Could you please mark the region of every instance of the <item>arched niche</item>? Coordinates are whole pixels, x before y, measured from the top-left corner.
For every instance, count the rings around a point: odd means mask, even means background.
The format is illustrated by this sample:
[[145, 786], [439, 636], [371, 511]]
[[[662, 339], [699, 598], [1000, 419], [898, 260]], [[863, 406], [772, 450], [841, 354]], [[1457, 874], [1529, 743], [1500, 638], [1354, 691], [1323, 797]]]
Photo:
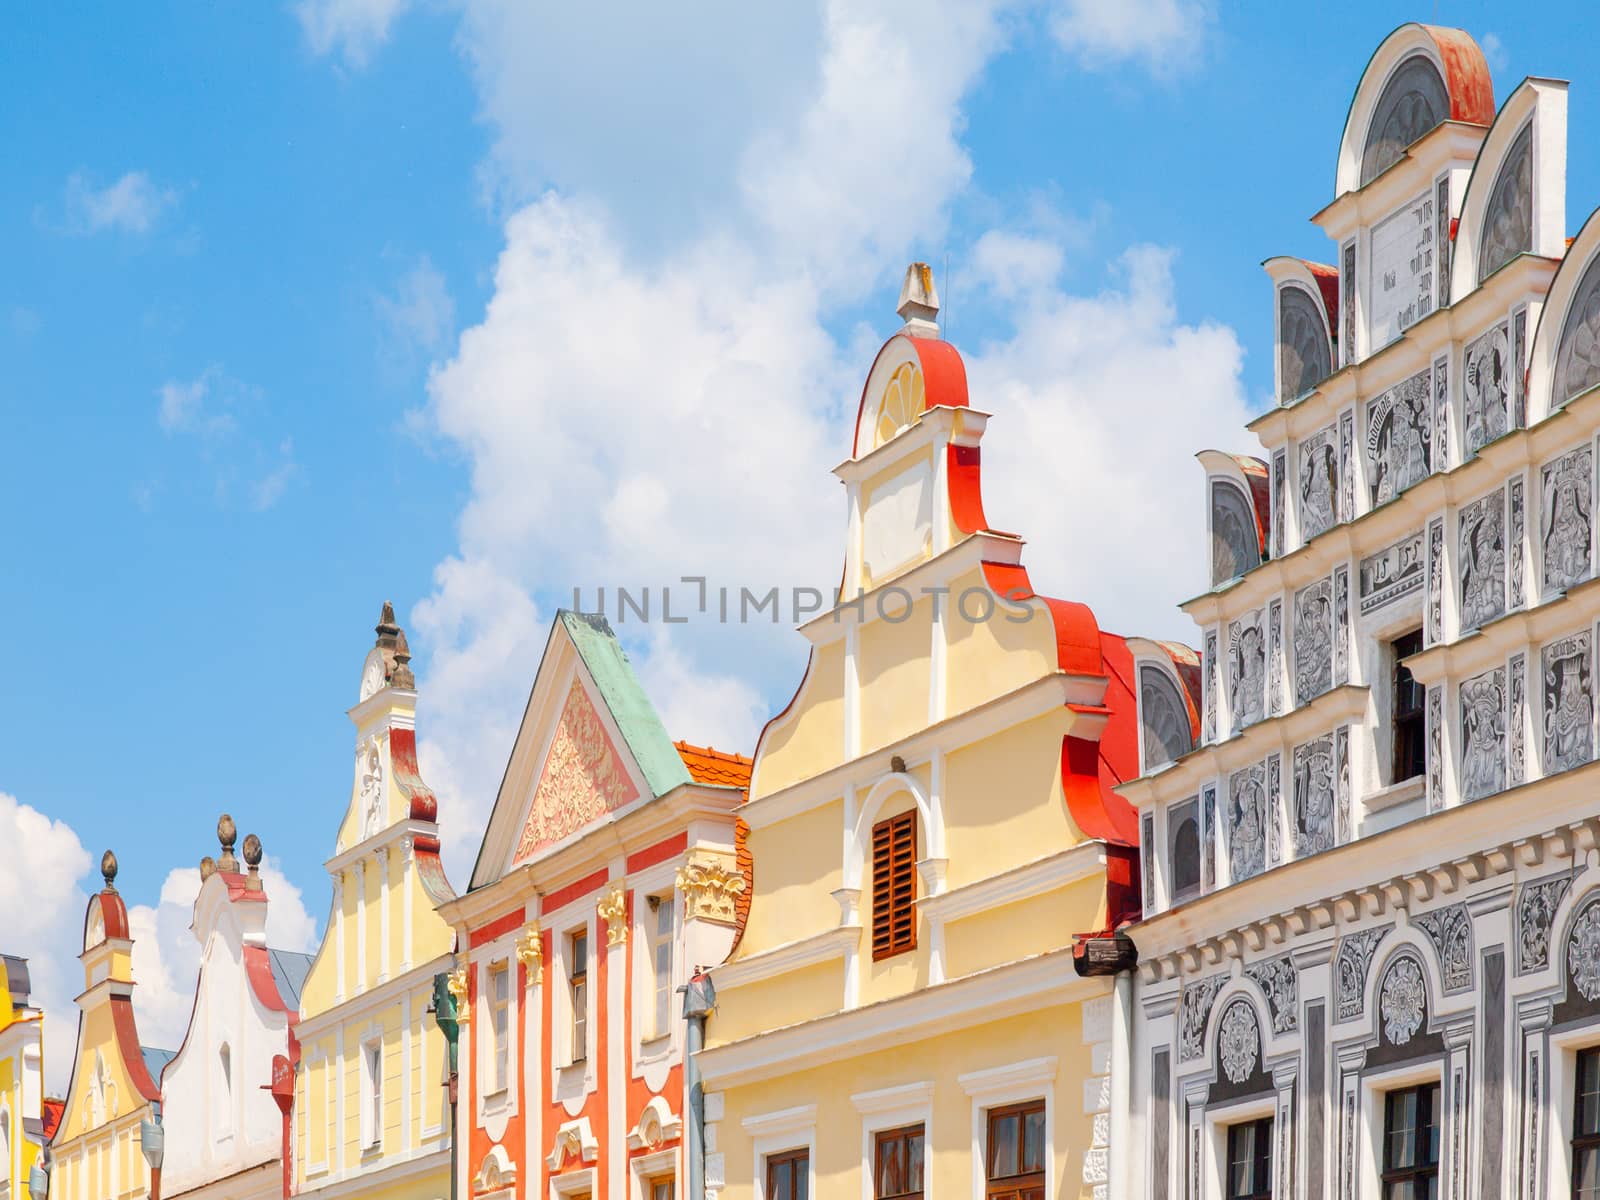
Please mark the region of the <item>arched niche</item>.
[[1333, 342], [1329, 321], [1320, 296], [1300, 283], [1287, 283], [1279, 286], [1277, 310], [1279, 400], [1286, 403], [1310, 391], [1332, 373], [1334, 361]]
[[1143, 766], [1145, 773], [1189, 753], [1194, 747], [1195, 739], [1192, 712], [1181, 685], [1175, 675], [1155, 661], [1142, 661], [1138, 667], [1139, 694], [1138, 698]]
[[1528, 419], [1531, 424], [1557, 411], [1578, 396], [1600, 384], [1600, 210], [1592, 213], [1566, 252], [1546, 294], [1528, 355]]
[[1216, 451], [1202, 451], [1196, 456], [1207, 472], [1207, 526], [1210, 539], [1211, 586], [1216, 586], [1247, 572], [1260, 564], [1266, 557], [1270, 517], [1266, 463], [1256, 459], [1230, 455]]

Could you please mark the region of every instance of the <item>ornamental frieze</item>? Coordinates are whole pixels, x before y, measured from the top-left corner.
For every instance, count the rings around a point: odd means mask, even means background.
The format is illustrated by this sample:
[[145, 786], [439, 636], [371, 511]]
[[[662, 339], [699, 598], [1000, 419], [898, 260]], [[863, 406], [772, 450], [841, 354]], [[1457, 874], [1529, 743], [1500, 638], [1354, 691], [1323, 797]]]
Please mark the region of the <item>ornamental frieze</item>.
[[1571, 874], [1564, 873], [1525, 884], [1520, 888], [1516, 908], [1517, 930], [1517, 973], [1521, 974], [1546, 968], [1550, 961], [1550, 932], [1555, 913], [1571, 886]]
[[1472, 920], [1465, 901], [1448, 907], [1433, 910], [1415, 917], [1412, 922], [1427, 935], [1439, 958], [1444, 989], [1447, 994], [1469, 989], [1473, 981], [1472, 958]]
[[1218, 994], [1225, 985], [1228, 977], [1224, 974], [1217, 974], [1184, 986], [1180, 1003], [1178, 1047], [1180, 1061], [1189, 1061], [1203, 1057], [1205, 1032], [1209, 1016]]
[[1366, 979], [1376, 948], [1393, 926], [1387, 925], [1345, 934], [1340, 940], [1334, 963], [1337, 1020], [1343, 1021], [1361, 1016], [1364, 1010]]
[[1267, 1001], [1274, 1034], [1282, 1034], [1297, 1029], [1297, 971], [1289, 954], [1253, 964], [1244, 969], [1244, 975], [1258, 985]]

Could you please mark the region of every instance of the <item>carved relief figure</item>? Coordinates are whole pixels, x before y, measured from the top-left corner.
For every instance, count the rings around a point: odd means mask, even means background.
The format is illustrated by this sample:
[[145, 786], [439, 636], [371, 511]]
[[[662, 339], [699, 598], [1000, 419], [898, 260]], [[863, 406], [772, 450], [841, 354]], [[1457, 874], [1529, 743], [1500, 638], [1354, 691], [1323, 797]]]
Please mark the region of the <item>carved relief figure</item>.
[[1497, 491], [1462, 507], [1459, 526], [1459, 541], [1461, 581], [1461, 623], [1463, 629], [1474, 628], [1503, 614], [1505, 610], [1504, 496]]
[[1336, 773], [1331, 733], [1294, 750], [1293, 831], [1297, 858], [1333, 848], [1336, 796]]
[[1353, 240], [1342, 247], [1342, 274], [1340, 292], [1340, 302], [1342, 313], [1343, 336], [1341, 341], [1343, 361], [1347, 363], [1353, 361], [1355, 353], [1355, 310], [1354, 299], [1357, 282], [1355, 244]]
[[1541, 468], [1541, 542], [1543, 562], [1543, 586], [1546, 591], [1563, 590], [1589, 577], [1591, 550], [1591, 480], [1592, 448], [1586, 445], [1559, 458]]
[[1274, 716], [1282, 713], [1282, 601], [1274, 600], [1269, 604], [1267, 669], [1268, 673], [1268, 714]]
[[1393, 601], [1420, 589], [1424, 581], [1423, 533], [1419, 531], [1388, 547], [1361, 560], [1359, 568], [1360, 613], [1364, 616]]
[[1527, 419], [1526, 396], [1526, 372], [1527, 366], [1526, 349], [1527, 311], [1524, 307], [1515, 313], [1513, 319], [1513, 427], [1518, 428], [1525, 426]]
[[1239, 487], [1227, 481], [1213, 479], [1211, 487], [1212, 513], [1212, 584], [1221, 583], [1243, 574], [1260, 563], [1260, 540], [1251, 503]]
[[1524, 480], [1518, 475], [1510, 480], [1507, 487], [1507, 498], [1509, 513], [1509, 528], [1507, 544], [1510, 571], [1509, 606], [1514, 610], [1522, 607], [1525, 600], [1523, 539], [1524, 531]]
[[1376, 949], [1391, 927], [1385, 926], [1346, 934], [1340, 940], [1335, 959], [1336, 1007], [1338, 1021], [1344, 1021], [1360, 1016], [1364, 1010], [1366, 982], [1369, 968]]
[[1266, 759], [1267, 775], [1266, 814], [1267, 832], [1267, 848], [1266, 865], [1270, 867], [1278, 865], [1283, 861], [1283, 837], [1281, 805], [1281, 757], [1273, 753]]
[[1140, 694], [1139, 705], [1146, 770], [1174, 760], [1193, 749], [1193, 742], [1189, 714], [1175, 683], [1161, 668], [1147, 663], [1140, 666]]
[[1600, 383], [1600, 256], [1586, 268], [1570, 302], [1557, 354], [1551, 399], [1552, 407], [1562, 407], [1574, 397]]
[[1440, 518], [1430, 522], [1428, 532], [1428, 600], [1426, 630], [1426, 644], [1431, 646], [1442, 640], [1443, 524]]
[[1523, 885], [1519, 890], [1517, 906], [1518, 942], [1517, 974], [1545, 968], [1549, 963], [1549, 936], [1555, 912], [1570, 887], [1571, 876], [1563, 873], [1554, 877]]
[[1338, 485], [1334, 427], [1329, 426], [1301, 442], [1298, 447], [1297, 460], [1299, 474], [1300, 524], [1302, 542], [1308, 541], [1333, 526], [1337, 521], [1336, 506]]
[[1591, 664], [1591, 633], [1585, 630], [1543, 647], [1542, 654], [1543, 692], [1542, 723], [1545, 772], [1550, 774], [1582, 765], [1592, 758], [1593, 702]]
[[1266, 664], [1261, 611], [1257, 610], [1228, 626], [1229, 657], [1228, 662], [1229, 703], [1234, 733], [1262, 719], [1265, 699]]
[[1231, 882], [1237, 882], [1253, 877], [1264, 869], [1266, 843], [1266, 796], [1263, 764], [1258, 763], [1233, 773], [1229, 781], [1228, 816], [1228, 842]]
[[1209, 892], [1215, 888], [1216, 802], [1216, 790], [1214, 786], [1207, 786], [1202, 792], [1201, 802], [1202, 836], [1202, 856], [1201, 861], [1203, 890]]
[[1427, 769], [1427, 794], [1429, 811], [1435, 811], [1443, 806], [1443, 790], [1442, 779], [1443, 757], [1442, 733], [1443, 727], [1442, 704], [1442, 686], [1428, 687], [1426, 699]]
[[365, 742], [358, 751], [358, 758], [360, 774], [360, 801], [363, 818], [363, 838], [374, 836], [383, 828], [383, 774], [382, 756], [376, 737]]
[[1434, 946], [1439, 959], [1443, 984], [1446, 994], [1470, 989], [1472, 982], [1472, 935], [1473, 923], [1465, 902], [1437, 909], [1418, 915], [1414, 922], [1428, 937]]
[[1446, 470], [1450, 467], [1449, 444], [1450, 417], [1449, 413], [1448, 358], [1442, 357], [1435, 362], [1433, 370], [1434, 399], [1434, 420], [1433, 424], [1434, 444], [1433, 458], [1435, 470]]
[[1505, 734], [1506, 686], [1504, 669], [1495, 669], [1463, 682], [1460, 689], [1462, 744], [1463, 749], [1461, 789], [1464, 799], [1473, 800], [1494, 794], [1504, 789], [1506, 777]]
[[1514, 141], [1500, 167], [1486, 209], [1478, 265], [1478, 281], [1482, 282], [1487, 276], [1532, 246], [1531, 212], [1532, 208], [1532, 122], [1528, 123]]
[[1384, 392], [1370, 403], [1367, 410], [1366, 448], [1371, 502], [1374, 507], [1390, 500], [1426, 477], [1430, 470], [1430, 390], [1428, 373], [1426, 369]]
[[1333, 577], [1334, 593], [1334, 611], [1333, 616], [1334, 632], [1333, 683], [1341, 685], [1349, 681], [1349, 576], [1348, 567], [1341, 565], [1335, 569]]
[[1436, 219], [1435, 243], [1436, 259], [1439, 264], [1438, 308], [1450, 304], [1451, 289], [1451, 251], [1450, 228], [1451, 220], [1450, 197], [1450, 183], [1448, 175], [1437, 182], [1435, 213]]
[[1203, 670], [1203, 686], [1204, 690], [1203, 709], [1203, 740], [1208, 744], [1216, 741], [1216, 716], [1217, 696], [1216, 663], [1218, 649], [1216, 632], [1208, 632], [1205, 639]]
[[1271, 552], [1274, 557], [1281, 557], [1284, 552], [1284, 494], [1286, 471], [1286, 453], [1280, 450], [1274, 454], [1272, 466], [1272, 494], [1270, 518], [1271, 528]]
[[1295, 699], [1296, 705], [1303, 705], [1329, 689], [1332, 679], [1333, 607], [1330, 580], [1324, 579], [1301, 590], [1295, 597], [1293, 636]]
[[1500, 326], [1482, 335], [1467, 347], [1464, 360], [1465, 398], [1465, 453], [1469, 458], [1484, 445], [1507, 433], [1511, 376], [1508, 328]]
[[1508, 786], [1517, 786], [1526, 780], [1525, 748], [1526, 695], [1525, 690], [1525, 656], [1519, 653], [1511, 658], [1509, 667], [1508, 764]]
[[1349, 727], [1342, 725], [1335, 729], [1335, 750], [1334, 763], [1335, 769], [1336, 838], [1339, 844], [1348, 843], [1352, 836], [1349, 746]]
[[1339, 487], [1338, 520], [1349, 520], [1355, 518], [1353, 456], [1354, 434], [1354, 416], [1352, 411], [1348, 410], [1340, 414], [1339, 427], [1340, 450], [1338, 472]]

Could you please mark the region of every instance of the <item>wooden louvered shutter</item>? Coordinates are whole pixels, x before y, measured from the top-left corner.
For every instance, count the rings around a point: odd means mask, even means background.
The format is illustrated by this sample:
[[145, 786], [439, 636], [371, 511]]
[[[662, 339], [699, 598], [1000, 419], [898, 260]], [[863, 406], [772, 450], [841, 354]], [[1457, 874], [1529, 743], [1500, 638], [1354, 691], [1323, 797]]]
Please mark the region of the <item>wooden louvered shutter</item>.
[[872, 926], [873, 958], [877, 960], [916, 948], [916, 813], [914, 809], [875, 824], [872, 831], [873, 881]]

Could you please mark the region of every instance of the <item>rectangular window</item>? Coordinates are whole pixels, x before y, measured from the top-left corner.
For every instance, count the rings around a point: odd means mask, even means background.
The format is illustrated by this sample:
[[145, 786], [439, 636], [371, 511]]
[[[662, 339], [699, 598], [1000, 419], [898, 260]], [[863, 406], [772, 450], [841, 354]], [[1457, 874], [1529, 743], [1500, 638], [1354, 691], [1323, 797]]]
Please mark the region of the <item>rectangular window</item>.
[[767, 1156], [765, 1169], [766, 1179], [765, 1200], [809, 1200], [809, 1150], [798, 1150]]
[[987, 1115], [986, 1172], [987, 1185], [986, 1200], [1042, 1200], [1045, 1194], [1044, 1155], [1045, 1127], [1045, 1104], [1040, 1100], [990, 1110]]
[[382, 1047], [380, 1041], [372, 1041], [364, 1047], [365, 1070], [367, 1087], [366, 1122], [364, 1145], [368, 1150], [381, 1147], [383, 1123], [383, 1076]]
[[873, 897], [872, 902], [872, 948], [875, 961], [916, 948], [916, 813], [914, 809], [877, 823], [872, 830]]
[[1390, 646], [1394, 657], [1392, 734], [1393, 738], [1392, 773], [1391, 784], [1423, 775], [1426, 763], [1425, 738], [1425, 711], [1426, 689], [1416, 682], [1402, 661], [1407, 657], [1420, 652], [1423, 647], [1423, 635], [1420, 629], [1396, 639]]
[[1271, 1200], [1273, 1118], [1267, 1117], [1230, 1126], [1227, 1132], [1227, 1200]]
[[1600, 1200], [1600, 1048], [1589, 1048], [1577, 1054], [1572, 1149], [1572, 1197], [1576, 1200]]
[[489, 1075], [489, 1094], [503, 1093], [508, 1086], [510, 1045], [509, 1041], [510, 979], [509, 961], [490, 964], [488, 972], [488, 995], [491, 1060]]
[[673, 933], [674, 905], [670, 897], [650, 897], [649, 942], [648, 949], [651, 959], [653, 996], [651, 1036], [659, 1038], [668, 1035], [671, 1029], [671, 1003], [673, 996]]
[[874, 1200], [900, 1200], [907, 1197], [923, 1197], [923, 1156], [924, 1126], [919, 1124], [876, 1133], [874, 1141]]
[[1388, 1092], [1385, 1101], [1382, 1189], [1383, 1200], [1436, 1200], [1438, 1183], [1440, 1084], [1431, 1083]]
[[651, 1181], [648, 1188], [649, 1200], [675, 1200], [675, 1188], [674, 1181], [670, 1178], [662, 1178]]
[[587, 1055], [588, 944], [587, 931], [578, 931], [571, 935], [569, 941], [569, 991], [572, 1017], [570, 1062], [575, 1063], [586, 1061]]

